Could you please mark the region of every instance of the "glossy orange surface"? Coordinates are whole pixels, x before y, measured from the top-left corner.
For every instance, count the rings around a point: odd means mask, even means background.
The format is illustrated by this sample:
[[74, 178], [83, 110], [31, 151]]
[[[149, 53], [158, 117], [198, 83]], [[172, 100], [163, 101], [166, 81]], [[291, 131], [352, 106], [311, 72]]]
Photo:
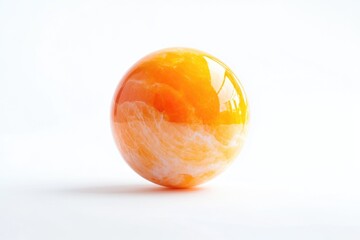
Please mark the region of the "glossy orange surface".
[[113, 134], [118, 147], [124, 158], [131, 167], [145, 179], [164, 186], [178, 188], [185, 188], [194, 186], [205, 182], [224, 170], [227, 165], [236, 157], [243, 144], [248, 117], [248, 106], [244, 91], [238, 80], [229, 68], [217, 59], [203, 52], [192, 49], [180, 48], [173, 48], [159, 51], [145, 57], [135, 64], [123, 78], [117, 89], [113, 100], [112, 113], [112, 120]]

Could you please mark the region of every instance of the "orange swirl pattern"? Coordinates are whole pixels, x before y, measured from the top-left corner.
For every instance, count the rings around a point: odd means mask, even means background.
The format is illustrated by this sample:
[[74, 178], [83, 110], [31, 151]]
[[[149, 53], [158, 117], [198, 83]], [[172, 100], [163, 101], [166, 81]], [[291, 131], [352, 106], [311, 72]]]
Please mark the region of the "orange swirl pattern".
[[117, 145], [127, 163], [139, 174], [146, 179], [160, 185], [176, 188], [188, 188], [202, 183], [212, 178], [224, 170], [238, 154], [243, 144], [248, 117], [248, 106], [244, 91], [236, 77], [227, 66], [212, 56], [196, 50], [181, 48], [174, 48], [159, 51], [149, 55], [142, 59], [133, 66], [124, 77], [117, 88], [113, 101], [112, 112], [112, 121], [113, 133]]

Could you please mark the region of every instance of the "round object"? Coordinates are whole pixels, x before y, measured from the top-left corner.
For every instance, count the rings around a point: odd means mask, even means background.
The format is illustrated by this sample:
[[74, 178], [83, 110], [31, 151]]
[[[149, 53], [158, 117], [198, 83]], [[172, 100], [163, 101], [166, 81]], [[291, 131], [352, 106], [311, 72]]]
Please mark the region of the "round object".
[[124, 159], [137, 173], [146, 179], [157, 184], [174, 188], [188, 188], [206, 182], [224, 170], [238, 154], [243, 144], [248, 117], [248, 105], [243, 88], [234, 74], [226, 65], [211, 55], [197, 50], [184, 48], [172, 48], [158, 51], [147, 56], [136, 63], [126, 74], [121, 81], [114, 95], [112, 109], [112, 130], [117, 145]]

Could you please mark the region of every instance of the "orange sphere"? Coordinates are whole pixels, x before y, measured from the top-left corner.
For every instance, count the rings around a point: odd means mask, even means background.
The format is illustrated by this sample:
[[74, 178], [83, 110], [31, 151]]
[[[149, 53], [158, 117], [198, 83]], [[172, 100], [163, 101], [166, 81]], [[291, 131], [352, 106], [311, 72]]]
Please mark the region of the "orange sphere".
[[123, 78], [117, 89], [113, 100], [112, 111], [112, 124], [113, 134], [117, 145], [124, 159], [136, 172], [146, 179], [160, 185], [176, 188], [188, 188], [206, 182], [224, 170], [238, 154], [243, 144], [248, 117], [248, 106], [244, 91], [239, 81], [230, 69], [224, 64], [213, 56], [197, 50], [184, 48], [172, 48], [158, 51], [145, 57], [135, 64]]

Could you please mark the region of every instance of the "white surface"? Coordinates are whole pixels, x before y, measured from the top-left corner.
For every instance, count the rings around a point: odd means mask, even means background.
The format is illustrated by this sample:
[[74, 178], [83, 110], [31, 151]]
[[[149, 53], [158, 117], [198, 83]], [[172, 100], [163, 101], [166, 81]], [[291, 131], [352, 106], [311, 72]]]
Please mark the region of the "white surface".
[[[133, 1], [0, 1], [0, 239], [8, 240], [77, 239], [345, 239], [360, 239], [360, 157], [359, 150], [360, 94], [360, 5], [357, 1], [263, 1], [227, 1], [151, 1], [147, 3]], [[249, 98], [251, 109], [251, 123], [249, 138], [239, 159], [222, 175], [198, 189], [186, 191], [169, 191], [142, 180], [122, 160], [113, 142], [109, 125], [109, 115], [111, 98], [120, 78], [134, 62], [149, 52], [170, 46], [183, 46], [197, 48], [211, 53], [229, 65], [242, 81]]]

